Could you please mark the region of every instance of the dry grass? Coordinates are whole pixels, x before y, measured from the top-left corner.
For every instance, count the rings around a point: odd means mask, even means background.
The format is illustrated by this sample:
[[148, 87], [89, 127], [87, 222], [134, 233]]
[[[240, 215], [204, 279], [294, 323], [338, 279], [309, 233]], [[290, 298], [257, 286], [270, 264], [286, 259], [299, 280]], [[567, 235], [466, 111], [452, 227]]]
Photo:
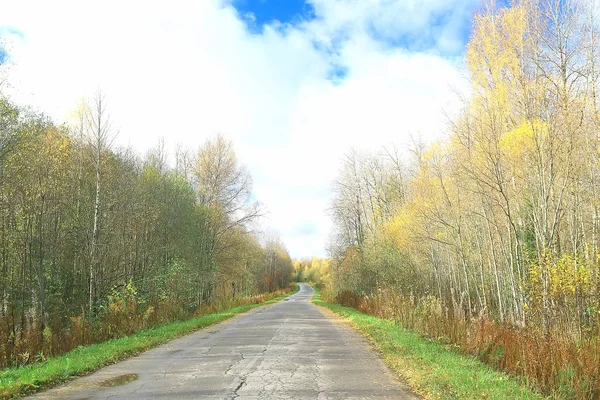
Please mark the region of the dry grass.
[[263, 303], [290, 291], [292, 286], [288, 289], [241, 298], [225, 298], [204, 304], [195, 312], [185, 312], [186, 306], [167, 300], [157, 306], [146, 306], [134, 296], [125, 294], [112, 298], [107, 307], [93, 321], [80, 316], [49, 321], [43, 332], [39, 327], [39, 323], [32, 318], [26, 318], [22, 328], [14, 332], [9, 327], [21, 325], [21, 320], [17, 325], [10, 320], [10, 316], [0, 318], [0, 368], [17, 367], [43, 361], [50, 357], [61, 355], [80, 346], [84, 346], [130, 335], [142, 329], [147, 329], [173, 322], [216, 313], [237, 307]]
[[436, 298], [430, 297], [419, 299], [402, 296], [382, 290], [376, 297], [358, 296], [351, 292], [342, 292], [330, 300], [343, 305], [352, 307], [371, 315], [395, 320], [397, 324], [410, 329], [415, 329], [425, 336], [442, 343], [455, 345], [466, 353], [474, 355], [486, 363], [515, 377], [520, 377], [537, 388], [543, 393], [557, 399], [600, 399], [600, 338], [596, 336], [579, 339], [568, 332], [556, 330], [544, 333], [534, 328], [523, 328], [498, 323], [483, 317], [467, 320], [445, 310]]
[[87, 346], [79, 346], [66, 354], [48, 359], [43, 362], [14, 367], [0, 371], [0, 398], [12, 398], [39, 391], [70, 379], [90, 372], [104, 366], [126, 358], [173, 339], [205, 327], [228, 319], [245, 312], [262, 304], [268, 304], [282, 299], [290, 295], [290, 289], [275, 292], [245, 300], [243, 305], [177, 322], [162, 325], [158, 327], [139, 331], [131, 335], [108, 341]]

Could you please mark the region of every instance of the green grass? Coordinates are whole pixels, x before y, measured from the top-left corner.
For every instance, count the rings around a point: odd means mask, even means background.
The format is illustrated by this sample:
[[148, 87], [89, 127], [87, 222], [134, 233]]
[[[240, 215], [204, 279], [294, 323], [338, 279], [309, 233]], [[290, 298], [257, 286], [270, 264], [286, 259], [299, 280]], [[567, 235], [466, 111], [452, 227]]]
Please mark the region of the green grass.
[[399, 327], [392, 321], [364, 314], [352, 308], [324, 302], [318, 290], [313, 299], [313, 303], [331, 310], [345, 319], [370, 339], [383, 354], [385, 362], [405, 380], [415, 392], [428, 399], [542, 399], [543, 397], [509, 376], [493, 369], [475, 358], [464, 354], [452, 346], [446, 345], [424, 338], [416, 332]]
[[278, 302], [299, 290], [297, 284], [295, 290], [279, 296], [265, 302], [237, 307], [220, 312], [137, 332], [130, 336], [87, 346], [81, 346], [61, 356], [50, 358], [43, 362], [20, 367], [11, 368], [0, 371], [0, 398], [12, 398], [49, 388], [77, 376], [83, 375], [105, 366], [135, 355], [156, 346], [211, 325], [228, 319], [257, 307]]

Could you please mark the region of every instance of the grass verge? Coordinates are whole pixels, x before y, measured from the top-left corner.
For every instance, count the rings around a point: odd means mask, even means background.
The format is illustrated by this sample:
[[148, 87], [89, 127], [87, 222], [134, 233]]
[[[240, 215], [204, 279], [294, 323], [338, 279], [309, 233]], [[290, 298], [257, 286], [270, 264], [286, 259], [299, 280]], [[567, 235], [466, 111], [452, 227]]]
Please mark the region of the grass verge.
[[298, 291], [299, 286], [297, 284], [294, 290], [261, 303], [241, 306], [215, 313], [140, 331], [130, 336], [88, 346], [81, 346], [61, 356], [50, 358], [43, 362], [20, 367], [11, 368], [0, 371], [0, 398], [7, 399], [33, 393], [56, 385], [77, 376], [83, 375], [105, 366], [135, 355], [156, 346], [219, 322], [226, 320], [255, 308], [280, 301]]
[[515, 379], [484, 364], [475, 358], [464, 354], [450, 345], [444, 345], [420, 336], [417, 332], [405, 329], [396, 325], [393, 321], [364, 314], [352, 308], [326, 302], [321, 299], [320, 292], [318, 289], [312, 300], [314, 304], [327, 308], [344, 318], [371, 340], [383, 354], [385, 362], [407, 382], [415, 392], [428, 399], [542, 399], [543, 397]]

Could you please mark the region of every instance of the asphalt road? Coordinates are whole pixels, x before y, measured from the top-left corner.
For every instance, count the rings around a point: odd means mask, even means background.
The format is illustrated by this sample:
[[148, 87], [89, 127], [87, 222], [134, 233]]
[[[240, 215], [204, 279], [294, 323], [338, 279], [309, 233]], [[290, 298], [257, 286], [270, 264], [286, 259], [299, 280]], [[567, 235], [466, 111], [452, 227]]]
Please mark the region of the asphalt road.
[[310, 299], [314, 292], [310, 286], [301, 283], [301, 291], [282, 302], [253, 310], [246, 314], [168, 343], [122, 362], [104, 368], [94, 373], [31, 397], [41, 399], [298, 399], [414, 399], [418, 398], [396, 381], [366, 339], [332, 314], [311, 304]]

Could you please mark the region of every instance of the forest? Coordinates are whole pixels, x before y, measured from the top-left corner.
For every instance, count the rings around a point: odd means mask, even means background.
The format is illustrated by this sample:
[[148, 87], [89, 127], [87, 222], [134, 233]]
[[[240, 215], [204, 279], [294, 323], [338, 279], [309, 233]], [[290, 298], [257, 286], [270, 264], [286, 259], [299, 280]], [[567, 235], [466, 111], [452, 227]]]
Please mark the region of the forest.
[[376, 151], [350, 150], [342, 159], [328, 211], [333, 223], [327, 256], [292, 260], [285, 246], [275, 235], [261, 235], [259, 222], [265, 211], [253, 198], [251, 173], [237, 158], [233, 142], [221, 135], [210, 136], [198, 149], [178, 147], [172, 160], [163, 140], [145, 155], [115, 145], [118, 128], [111, 123], [109, 98], [101, 92], [77, 105], [69, 123], [59, 123], [1, 94], [6, 81], [0, 78], [0, 368], [30, 364], [81, 346], [120, 337], [142, 329], [241, 304], [288, 287], [291, 280], [311, 282], [325, 301], [339, 303], [388, 320], [454, 350], [472, 355], [551, 398], [600, 399], [600, 5], [597, 0], [514, 0], [510, 2], [485, 1], [474, 17], [463, 65], [469, 91], [455, 94], [461, 111], [448, 115], [447, 128], [433, 143], [415, 137], [409, 145], [398, 148], [389, 145]]
[[352, 151], [346, 155], [335, 184], [330, 213], [336, 227], [330, 243], [331, 259], [327, 272], [331, 277], [324, 290], [331, 299], [389, 319], [438, 340], [458, 346], [494, 366], [525, 379], [539, 389], [558, 398], [600, 399], [600, 180], [599, 5], [591, 0], [518, 0], [505, 7], [491, 1], [475, 17], [464, 61], [471, 92], [458, 98], [463, 104], [459, 115], [449, 117], [447, 134], [435, 143], [425, 144], [416, 138], [406, 152], [387, 147], [378, 152]]
[[288, 286], [293, 266], [287, 250], [276, 236], [259, 236], [258, 219], [265, 211], [252, 198], [252, 177], [237, 158], [232, 142], [219, 135], [209, 138], [197, 151], [178, 147], [173, 166], [162, 141], [143, 158], [131, 149], [114, 146], [118, 128], [112, 125], [106, 95], [100, 92], [77, 107], [71, 124], [57, 124], [44, 115], [13, 103], [7, 96], [0, 97], [0, 367], [23, 365], [65, 352], [75, 347], [114, 338], [145, 328], [242, 303]]

